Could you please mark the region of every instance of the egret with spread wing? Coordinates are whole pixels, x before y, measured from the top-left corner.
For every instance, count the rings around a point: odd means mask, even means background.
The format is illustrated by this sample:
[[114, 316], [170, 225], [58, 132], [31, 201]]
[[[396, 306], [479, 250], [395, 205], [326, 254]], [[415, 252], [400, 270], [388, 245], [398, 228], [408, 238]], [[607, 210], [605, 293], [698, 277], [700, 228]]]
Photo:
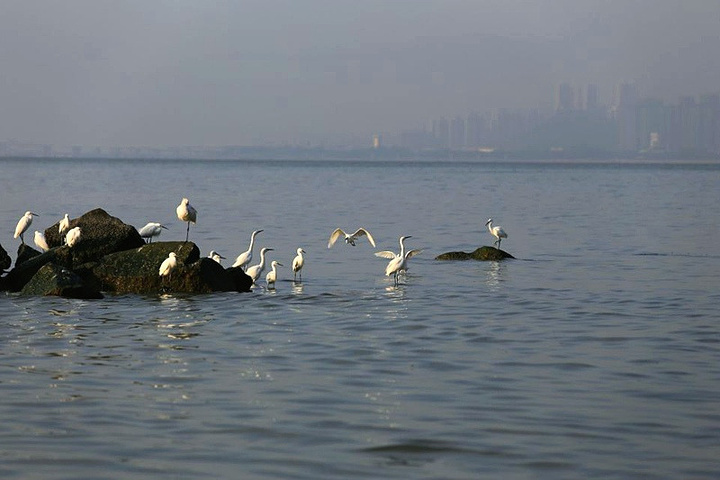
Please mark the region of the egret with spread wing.
[[364, 228], [360, 227], [353, 234], [348, 234], [340, 228], [335, 229], [332, 233], [329, 239], [328, 248], [331, 248], [334, 244], [340, 237], [344, 236], [345, 242], [350, 245], [355, 246], [355, 242], [358, 238], [362, 236], [366, 236], [371, 245], [375, 248], [375, 242], [372, 236], [369, 231]]
[[407, 263], [408, 259], [420, 253], [423, 250], [416, 249], [410, 250], [406, 252], [404, 242], [407, 239], [412, 237], [410, 236], [403, 236], [399, 238], [400, 249], [400, 253], [396, 254], [391, 251], [384, 251], [376, 252], [375, 255], [379, 257], [391, 259], [385, 270], [385, 275], [388, 276], [393, 275], [395, 285], [398, 285], [398, 274], [407, 270]]

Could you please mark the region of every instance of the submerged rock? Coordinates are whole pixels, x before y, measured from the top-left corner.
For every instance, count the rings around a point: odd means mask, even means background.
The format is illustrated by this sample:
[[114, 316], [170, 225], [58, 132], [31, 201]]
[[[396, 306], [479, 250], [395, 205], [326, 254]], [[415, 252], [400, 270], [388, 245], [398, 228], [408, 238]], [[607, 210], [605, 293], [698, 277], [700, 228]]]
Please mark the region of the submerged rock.
[[459, 251], [455, 252], [450, 252], [441, 254], [434, 258], [437, 260], [467, 260], [490, 261], [498, 261], [509, 258], [511, 259], [515, 258], [509, 253], [494, 247], [487, 246], [483, 246], [469, 253]]
[[99, 291], [86, 285], [82, 278], [72, 271], [53, 263], [47, 263], [41, 267], [28, 283], [23, 287], [20, 293], [25, 295], [59, 296], [68, 298], [91, 299], [100, 299], [104, 297]]

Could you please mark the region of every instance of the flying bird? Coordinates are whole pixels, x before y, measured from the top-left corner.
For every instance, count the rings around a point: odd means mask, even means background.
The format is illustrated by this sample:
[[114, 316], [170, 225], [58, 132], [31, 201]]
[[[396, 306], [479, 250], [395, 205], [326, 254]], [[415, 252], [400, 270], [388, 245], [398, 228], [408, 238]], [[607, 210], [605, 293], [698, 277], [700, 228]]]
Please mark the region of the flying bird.
[[279, 266], [283, 266], [282, 264], [277, 261], [272, 261], [271, 264], [271, 271], [268, 272], [266, 276], [266, 281], [268, 289], [269, 288], [274, 285], [277, 279], [277, 267]]
[[232, 266], [233, 267], [240, 267], [244, 270], [246, 269], [252, 259], [253, 249], [256, 235], [263, 231], [261, 228], [261, 230], [252, 231], [250, 243], [248, 250], [240, 254], [236, 259]]
[[139, 235], [146, 240], [147, 243], [151, 243], [153, 238], [159, 236], [163, 229], [168, 229], [163, 225], [156, 222], [149, 222], [143, 227], [138, 231]]
[[396, 254], [391, 251], [384, 251], [376, 252], [375, 255], [379, 257], [391, 259], [385, 270], [385, 275], [388, 276], [393, 275], [395, 285], [398, 284], [398, 274], [407, 270], [407, 263], [408, 259], [422, 252], [422, 250], [417, 249], [411, 250], [406, 252], [404, 242], [407, 239], [412, 237], [410, 236], [403, 236], [399, 238], [400, 249], [400, 253]]
[[299, 273], [301, 279], [302, 279], [302, 275], [301, 271], [304, 265], [304, 259], [303, 254], [306, 253], [302, 248], [297, 248], [297, 254], [294, 258], [292, 264], [292, 270], [294, 274], [294, 280]]
[[59, 221], [58, 231], [61, 238], [61, 241], [63, 241], [67, 232], [70, 228], [70, 224], [69, 215], [66, 213], [63, 218]]
[[36, 230], [34, 233], [34, 242], [36, 246], [37, 246], [44, 252], [48, 251], [50, 248], [43, 233], [39, 231]]
[[360, 227], [352, 234], [348, 234], [340, 228], [335, 229], [330, 236], [328, 244], [328, 248], [331, 248], [338, 239], [342, 236], [344, 236], [345, 242], [350, 245], [355, 246], [355, 242], [359, 237], [363, 236], [367, 236], [368, 240], [373, 247], [375, 247], [375, 242], [371, 234], [364, 228]]
[[260, 263], [252, 266], [247, 269], [246, 274], [251, 277], [254, 283], [259, 279], [261, 275], [265, 268], [265, 256], [266, 252], [274, 250], [271, 248], [263, 247], [260, 252]]
[[82, 233], [80, 227], [74, 227], [68, 231], [65, 237], [65, 242], [69, 247], [73, 247], [80, 242]]
[[491, 217], [486, 223], [490, 234], [497, 238], [494, 243], [499, 250], [501, 239], [506, 238], [509, 236], [507, 234], [501, 226], [497, 226], [493, 227], [492, 223], [493, 221]]
[[26, 211], [24, 215], [20, 218], [17, 224], [14, 234], [14, 238], [21, 237], [21, 243], [24, 244], [24, 239], [23, 235], [25, 231], [29, 228], [33, 220], [33, 216], [39, 216], [31, 211]]
[[208, 258], [210, 258], [217, 262], [219, 264], [221, 264], [221, 260], [227, 258], [212, 250], [211, 250], [208, 256]]
[[177, 217], [182, 221], [187, 223], [186, 239], [185, 242], [187, 242], [189, 237], [189, 230], [191, 221], [195, 225], [197, 218], [197, 211], [189, 202], [188, 198], [183, 198], [180, 204], [177, 206], [176, 211]]
[[177, 256], [175, 252], [170, 252], [168, 256], [162, 263], [159, 269], [159, 275], [163, 280], [165, 276], [169, 278], [167, 279], [171, 279], [171, 274], [173, 270], [177, 267], [178, 263]]

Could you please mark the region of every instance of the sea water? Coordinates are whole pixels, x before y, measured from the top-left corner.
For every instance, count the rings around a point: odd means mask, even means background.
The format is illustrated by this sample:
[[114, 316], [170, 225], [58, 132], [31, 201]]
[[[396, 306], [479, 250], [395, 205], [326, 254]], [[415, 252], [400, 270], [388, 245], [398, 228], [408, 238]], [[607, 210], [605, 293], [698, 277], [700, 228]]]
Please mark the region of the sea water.
[[[468, 162], [29, 160], [0, 160], [0, 242], [14, 260], [19, 240], [11, 238], [16, 222], [27, 209], [39, 214], [26, 235], [47, 228], [68, 212], [72, 219], [98, 206], [136, 228], [155, 220], [170, 227], [157, 240], [184, 240], [186, 227], [173, 213], [184, 196], [199, 210], [189, 235], [205, 255], [216, 249], [228, 265], [248, 246], [251, 232], [259, 228], [253, 263], [259, 261], [259, 248], [269, 247], [268, 260], [282, 263], [274, 290], [260, 280], [251, 293], [124, 295], [89, 301], [0, 293], [0, 477], [8, 479], [197, 478], [296, 479], [344, 478], [433, 479], [718, 478], [720, 464], [720, 165], [682, 162], [472, 163]], [[447, 251], [470, 251], [494, 241], [484, 224], [491, 217], [509, 233], [500, 246], [517, 258], [501, 262], [440, 262], [433, 257]], [[411, 235], [405, 246], [421, 250], [397, 286], [383, 274], [387, 260], [373, 256], [379, 250], [397, 251], [401, 235]], [[351, 232], [362, 225], [375, 236], [376, 249], [362, 237], [354, 248], [341, 242], [327, 249], [328, 236], [337, 226]], [[290, 266], [298, 246], [307, 251], [302, 280], [294, 281]]]

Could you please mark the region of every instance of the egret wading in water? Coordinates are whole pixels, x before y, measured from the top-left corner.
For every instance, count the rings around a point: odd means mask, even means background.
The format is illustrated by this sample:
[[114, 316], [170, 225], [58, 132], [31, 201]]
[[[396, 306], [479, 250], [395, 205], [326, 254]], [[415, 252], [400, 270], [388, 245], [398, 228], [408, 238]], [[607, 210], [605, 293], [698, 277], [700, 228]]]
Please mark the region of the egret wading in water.
[[249, 246], [248, 250], [247, 250], [239, 255], [238, 256], [232, 266], [233, 267], [240, 267], [244, 270], [246, 270], [252, 258], [253, 249], [256, 235], [264, 231], [261, 229], [252, 232]]
[[164, 260], [159, 268], [159, 275], [164, 283], [164, 278], [168, 276], [168, 280], [171, 280], [171, 275], [173, 270], [177, 267], [178, 263], [177, 256], [175, 252], [170, 252], [167, 258]]
[[491, 217], [486, 223], [490, 234], [497, 238], [494, 244], [499, 250], [501, 239], [506, 238], [509, 236], [507, 234], [501, 226], [497, 226], [493, 227], [492, 223], [493, 221]]
[[221, 261], [221, 260], [227, 258], [212, 250], [211, 250], [208, 256], [208, 258], [210, 258], [217, 262], [219, 264], [223, 263]]
[[25, 244], [23, 235], [25, 231], [29, 228], [33, 220], [33, 216], [39, 216], [31, 211], [26, 211], [24, 215], [20, 219], [17, 224], [14, 234], [14, 238], [21, 237], [21, 243]]
[[146, 240], [146, 243], [151, 243], [153, 238], [159, 236], [163, 229], [168, 229], [163, 225], [156, 222], [149, 222], [143, 227], [138, 231], [140, 237]]
[[182, 221], [187, 223], [186, 238], [185, 242], [187, 242], [189, 237], [189, 230], [191, 221], [195, 225], [197, 218], [197, 211], [189, 202], [188, 198], [183, 198], [181, 202], [176, 209], [176, 213], [178, 218]]
[[43, 233], [39, 231], [36, 230], [34, 233], [34, 244], [44, 252], [48, 251], [50, 248]]
[[260, 263], [252, 266], [247, 269], [246, 274], [251, 277], [254, 283], [259, 279], [261, 275], [265, 268], [265, 256], [266, 252], [274, 250], [271, 248], [263, 247], [260, 252]]
[[369, 231], [364, 228], [360, 227], [353, 234], [348, 234], [340, 228], [335, 229], [330, 236], [328, 244], [328, 248], [331, 248], [334, 244], [340, 237], [344, 237], [345, 243], [354, 246], [357, 239], [362, 236], [366, 236], [371, 245], [375, 248], [375, 242], [372, 236]]
[[74, 227], [68, 231], [65, 237], [65, 242], [68, 246], [72, 248], [80, 242], [82, 234], [80, 227]]
[[292, 270], [294, 274], [294, 280], [299, 273], [301, 280], [302, 278], [302, 274], [301, 272], [304, 265], [304, 259], [303, 254], [306, 253], [301, 247], [296, 250], [297, 254], [294, 258], [292, 264]]
[[274, 287], [275, 283], [277, 279], [277, 266], [284, 266], [277, 261], [271, 261], [271, 271], [267, 272], [266, 278], [267, 288]]
[[59, 221], [58, 230], [61, 240], [61, 242], [63, 242], [66, 234], [70, 228], [70, 224], [69, 215], [66, 213], [63, 218]]
[[391, 259], [385, 270], [385, 275], [387, 276], [394, 275], [394, 284], [398, 286], [398, 274], [407, 270], [407, 263], [408, 259], [420, 253], [423, 250], [417, 249], [411, 250], [406, 252], [404, 242], [407, 239], [412, 237], [410, 236], [403, 236], [399, 238], [400, 252], [398, 255], [391, 251], [386, 251], [376, 252], [375, 255], [379, 257]]

